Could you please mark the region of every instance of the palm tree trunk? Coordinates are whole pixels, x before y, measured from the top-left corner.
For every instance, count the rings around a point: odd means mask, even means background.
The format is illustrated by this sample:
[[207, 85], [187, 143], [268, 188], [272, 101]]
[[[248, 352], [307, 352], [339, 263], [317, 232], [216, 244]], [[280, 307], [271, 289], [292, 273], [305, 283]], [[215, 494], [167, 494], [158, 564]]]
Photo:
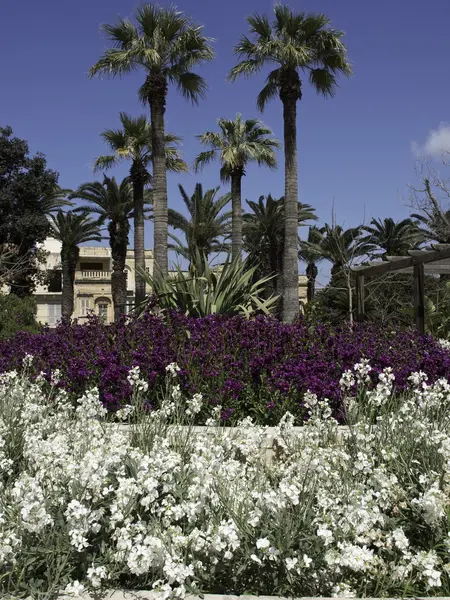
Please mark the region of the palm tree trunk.
[[164, 78], [155, 76], [152, 81], [152, 92], [149, 96], [151, 118], [152, 140], [153, 179], [154, 201], [153, 209], [154, 219], [154, 260], [161, 274], [167, 279], [168, 273], [168, 212], [165, 146], [165, 130], [164, 119], [167, 89], [167, 84]]
[[318, 268], [314, 262], [312, 262], [307, 265], [306, 271], [307, 279], [307, 301], [310, 302], [314, 299], [315, 293], [315, 288], [316, 280], [318, 272]]
[[126, 311], [127, 285], [127, 275], [125, 271], [127, 249], [128, 243], [128, 232], [129, 228], [128, 221], [124, 223], [111, 222], [108, 228], [110, 231], [110, 243], [112, 255], [112, 268], [111, 283], [114, 312], [114, 318], [117, 322]]
[[242, 216], [241, 191], [241, 183], [243, 174], [241, 170], [235, 170], [231, 175], [231, 185], [232, 207], [232, 261], [240, 261], [242, 258], [242, 227], [243, 223]]
[[283, 321], [291, 323], [299, 312], [299, 300], [298, 287], [299, 283], [298, 254], [298, 184], [297, 161], [296, 128], [296, 105], [297, 99], [294, 95], [288, 94], [282, 98], [283, 104], [285, 161], [285, 230], [283, 265]]
[[144, 280], [139, 271], [145, 269], [145, 239], [144, 216], [144, 178], [136, 174], [133, 179], [134, 218], [134, 249], [135, 271], [135, 306], [144, 302], [146, 295], [146, 285]]
[[74, 310], [74, 284], [76, 265], [79, 251], [78, 247], [72, 248], [68, 248], [63, 245], [61, 251], [62, 283], [61, 310], [62, 321], [70, 321]]

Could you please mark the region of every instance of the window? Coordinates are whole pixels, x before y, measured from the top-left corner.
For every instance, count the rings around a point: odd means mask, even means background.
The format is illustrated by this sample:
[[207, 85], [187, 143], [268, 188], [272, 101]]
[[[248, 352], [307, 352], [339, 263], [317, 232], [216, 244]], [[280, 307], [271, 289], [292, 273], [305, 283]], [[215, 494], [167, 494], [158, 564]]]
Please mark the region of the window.
[[98, 304], [98, 315], [101, 320], [106, 321], [107, 321], [108, 315], [108, 304], [103, 302], [99, 303]]
[[88, 312], [91, 308], [90, 300], [92, 300], [88, 297], [80, 297], [80, 316], [84, 317], [88, 316]]
[[125, 314], [130, 314], [134, 308], [135, 305], [134, 304], [135, 300], [134, 297], [128, 297], [127, 299], [127, 303], [125, 309]]
[[62, 270], [47, 270], [48, 286], [48, 291], [52, 293], [62, 292]]
[[80, 262], [80, 270], [83, 271], [103, 271], [103, 264], [100, 262]]
[[49, 326], [56, 326], [56, 325], [61, 319], [61, 304], [59, 303], [53, 302], [55, 303], [49, 303], [47, 307], [48, 309], [48, 321], [47, 321]]

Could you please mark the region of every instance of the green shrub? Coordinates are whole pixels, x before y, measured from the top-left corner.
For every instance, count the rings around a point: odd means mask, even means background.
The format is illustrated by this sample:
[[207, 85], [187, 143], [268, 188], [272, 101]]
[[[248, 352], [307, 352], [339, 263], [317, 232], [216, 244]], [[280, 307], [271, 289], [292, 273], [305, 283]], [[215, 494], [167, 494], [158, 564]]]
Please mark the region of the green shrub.
[[27, 297], [21, 298], [13, 294], [4, 295], [0, 294], [0, 338], [5, 339], [9, 338], [21, 331], [26, 331], [32, 333], [36, 333], [41, 329], [36, 320], [36, 303], [33, 297]]

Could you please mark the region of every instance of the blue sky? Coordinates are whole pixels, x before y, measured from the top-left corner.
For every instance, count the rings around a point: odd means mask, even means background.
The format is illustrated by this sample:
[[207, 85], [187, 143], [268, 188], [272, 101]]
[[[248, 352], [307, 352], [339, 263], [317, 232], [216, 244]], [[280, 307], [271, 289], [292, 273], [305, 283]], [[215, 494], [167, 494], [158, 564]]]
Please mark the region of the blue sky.
[[[450, 121], [450, 37], [448, 33], [450, 10], [449, 0], [402, 0], [369, 2], [365, 0], [291, 0], [293, 9], [327, 13], [335, 27], [343, 30], [355, 75], [349, 80], [343, 80], [334, 99], [324, 100], [305, 84], [303, 99], [298, 108], [299, 200], [314, 205], [321, 222], [330, 221], [333, 203], [337, 221], [348, 227], [376, 217], [392, 216], [397, 219], [407, 216], [408, 183], [415, 181], [413, 143], [432, 152], [436, 141], [450, 142], [450, 130], [441, 124]], [[61, 186], [74, 187], [92, 178], [91, 167], [93, 159], [106, 151], [99, 136], [102, 129], [117, 127], [119, 110], [135, 115], [149, 110], [140, 105], [135, 94], [144, 76], [139, 72], [118, 80], [90, 80], [86, 73], [107, 45], [99, 26], [131, 15], [139, 3], [132, 0], [1, 0], [2, 34], [0, 38], [0, 125], [11, 125], [16, 135], [28, 140], [32, 150], [45, 152], [50, 167], [59, 171]], [[215, 38], [216, 60], [200, 69], [209, 86], [208, 96], [197, 106], [191, 106], [170, 89], [167, 108], [166, 129], [184, 137], [183, 156], [190, 164], [201, 149], [194, 135], [215, 128], [217, 117], [233, 117], [239, 111], [246, 118], [258, 115], [255, 100], [265, 75], [231, 84], [225, 81], [228, 70], [236, 63], [231, 48], [247, 27], [245, 16], [255, 11], [271, 13], [274, 0], [180, 0], [177, 5], [205, 27], [205, 34]], [[282, 195], [284, 186], [283, 157], [280, 152], [278, 172], [251, 167], [243, 183], [243, 198], [256, 199], [262, 194]], [[179, 182], [190, 192], [198, 180], [207, 188], [219, 185], [219, 165], [211, 165], [201, 174], [169, 175], [169, 206], [182, 209], [177, 186]], [[282, 139], [282, 114], [280, 101], [273, 101], [260, 118]], [[127, 174], [125, 168], [113, 171], [118, 178]], [[146, 243], [151, 246], [152, 238], [149, 224]]]

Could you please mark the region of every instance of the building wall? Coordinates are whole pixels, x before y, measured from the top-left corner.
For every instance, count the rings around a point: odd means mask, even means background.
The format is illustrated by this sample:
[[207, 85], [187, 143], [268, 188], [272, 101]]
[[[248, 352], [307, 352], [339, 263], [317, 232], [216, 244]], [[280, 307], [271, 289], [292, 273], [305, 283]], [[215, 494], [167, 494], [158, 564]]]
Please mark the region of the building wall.
[[[114, 320], [111, 287], [111, 270], [112, 266], [111, 251], [109, 247], [97, 247], [81, 246], [75, 274], [74, 297], [74, 312], [73, 317], [82, 321], [86, 319], [90, 311], [103, 315], [108, 323]], [[61, 291], [54, 291], [47, 285], [38, 284], [35, 293], [37, 305], [37, 320], [52, 327], [61, 317]], [[48, 254], [43, 270], [60, 272], [60, 256], [61, 244], [57, 240], [49, 239], [43, 245]], [[127, 282], [127, 293], [131, 304], [134, 299], [135, 282], [134, 253], [133, 249], [128, 249], [126, 258]], [[149, 273], [153, 273], [153, 256], [151, 250], [146, 250], [146, 268]]]
[[[86, 319], [90, 311], [94, 311], [97, 315], [101, 313], [107, 322], [112, 322], [114, 317], [111, 289], [111, 251], [109, 247], [98, 247], [82, 246], [80, 250], [80, 254], [76, 269], [74, 291], [74, 312], [73, 317], [81, 322]], [[48, 290], [48, 286], [38, 285], [35, 294], [37, 306], [37, 321], [54, 327], [61, 316], [61, 291]], [[60, 270], [60, 253], [61, 245], [57, 240], [49, 239], [44, 243], [44, 249], [49, 253], [45, 264], [42, 268], [47, 271]], [[133, 249], [128, 249], [126, 258], [127, 282], [127, 294], [131, 305], [134, 300], [135, 281], [134, 256]], [[306, 302], [306, 276], [302, 275], [299, 278], [299, 298], [300, 302]], [[146, 250], [146, 268], [149, 273], [153, 274], [153, 255], [151, 250]]]

